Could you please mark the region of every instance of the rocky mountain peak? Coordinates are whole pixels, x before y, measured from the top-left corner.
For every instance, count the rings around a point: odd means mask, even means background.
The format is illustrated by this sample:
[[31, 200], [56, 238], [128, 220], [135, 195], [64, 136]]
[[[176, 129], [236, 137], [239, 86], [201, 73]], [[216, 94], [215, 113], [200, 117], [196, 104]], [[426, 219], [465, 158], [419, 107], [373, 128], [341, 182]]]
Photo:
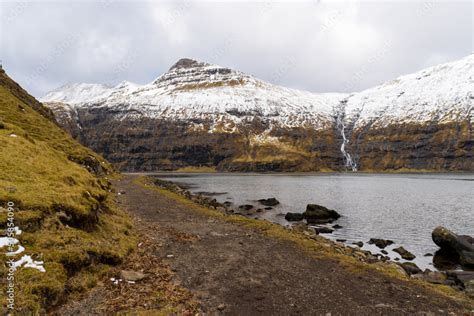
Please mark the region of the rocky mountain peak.
[[153, 85], [160, 87], [169, 87], [181, 89], [191, 89], [212, 87], [218, 85], [233, 85], [242, 84], [249, 81], [250, 76], [232, 69], [188, 58], [182, 58], [175, 63], [166, 73], [162, 75], [152, 82]]
[[193, 59], [187, 58], [182, 58], [176, 62], [169, 70], [170, 71], [172, 71], [176, 69], [187, 68], [195, 68], [207, 66], [211, 66], [210, 65], [209, 63], [201, 62], [198, 61]]

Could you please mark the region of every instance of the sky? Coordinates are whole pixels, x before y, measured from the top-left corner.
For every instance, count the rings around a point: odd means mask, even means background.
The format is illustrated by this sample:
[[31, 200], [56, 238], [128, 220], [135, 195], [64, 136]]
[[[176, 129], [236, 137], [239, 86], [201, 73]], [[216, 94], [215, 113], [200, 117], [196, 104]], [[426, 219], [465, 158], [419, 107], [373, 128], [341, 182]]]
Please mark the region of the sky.
[[0, 0], [0, 58], [7, 73], [37, 98], [66, 83], [80, 82], [116, 84], [123, 80], [146, 84], [163, 74], [180, 58], [187, 57], [239, 70], [271, 83], [314, 92], [348, 92], [359, 91], [433, 65], [462, 58], [473, 52], [473, 3], [469, 1], [371, 1], [329, 1], [321, 0], [299, 1], [124, 1], [119, 0], [75, 1], [16, 1]]

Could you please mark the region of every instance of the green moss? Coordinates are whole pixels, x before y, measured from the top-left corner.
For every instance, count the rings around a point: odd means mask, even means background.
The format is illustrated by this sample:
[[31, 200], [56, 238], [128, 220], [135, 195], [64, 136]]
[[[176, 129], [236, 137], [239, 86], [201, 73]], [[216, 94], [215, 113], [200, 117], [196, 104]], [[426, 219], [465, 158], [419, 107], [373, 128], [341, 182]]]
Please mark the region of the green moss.
[[[21, 268], [16, 271], [16, 310], [29, 314], [37, 313], [41, 310], [51, 308], [70, 296], [94, 286], [105, 270], [111, 265], [120, 263], [136, 243], [136, 237], [133, 232], [131, 221], [125, 213], [117, 208], [108, 198], [110, 185], [109, 178], [114, 177], [112, 166], [98, 155], [82, 146], [54, 123], [43, 115], [46, 111], [36, 104], [34, 109], [23, 101], [32, 99], [25, 92], [16, 88], [16, 95], [12, 94], [10, 88], [15, 85], [4, 73], [0, 73], [0, 117], [3, 128], [0, 129], [0, 206], [6, 207], [6, 202], [11, 201], [15, 203], [15, 224], [24, 231], [18, 238], [25, 249], [24, 253], [32, 256], [34, 260], [44, 261], [45, 273], [29, 268]], [[5, 228], [7, 213], [0, 209], [0, 228]], [[0, 286], [3, 286], [6, 269], [5, 265], [0, 265]], [[0, 254], [1, 262], [6, 262], [5, 254]], [[2, 300], [2, 305], [7, 304]]]
[[110, 270], [110, 266], [105, 264], [95, 264], [83, 269], [81, 272], [68, 279], [65, 289], [67, 293], [72, 293], [73, 295], [77, 295], [86, 291], [96, 286], [100, 279], [104, 278]]

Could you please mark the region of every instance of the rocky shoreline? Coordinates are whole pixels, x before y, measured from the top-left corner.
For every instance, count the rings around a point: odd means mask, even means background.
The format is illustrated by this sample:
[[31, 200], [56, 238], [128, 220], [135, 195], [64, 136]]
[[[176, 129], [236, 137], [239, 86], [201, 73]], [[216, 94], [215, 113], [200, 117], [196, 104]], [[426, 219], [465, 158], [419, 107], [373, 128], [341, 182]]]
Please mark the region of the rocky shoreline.
[[[433, 233], [433, 239], [436, 244], [441, 247], [441, 252], [450, 254], [456, 260], [456, 248], [469, 260], [470, 264], [462, 267], [466, 270], [433, 271], [429, 269], [421, 270], [414, 262], [396, 262], [398, 258], [393, 261], [388, 255], [384, 248], [394, 243], [390, 240], [372, 238], [367, 243], [372, 244], [381, 249], [381, 254], [374, 254], [368, 250], [360, 249], [365, 244], [361, 241], [353, 242], [350, 246], [343, 243], [347, 240], [339, 240], [333, 241], [326, 238], [328, 244], [338, 252], [355, 258], [359, 261], [369, 264], [375, 264], [383, 262], [394, 266], [405, 276], [413, 279], [422, 280], [430, 283], [447, 285], [459, 291], [464, 291], [469, 297], [474, 298], [474, 270], [470, 271], [474, 252], [468, 251], [467, 242], [472, 248], [474, 239], [468, 236], [459, 236], [443, 228], [437, 228]], [[254, 216], [279, 204], [278, 200], [274, 198], [261, 199], [256, 201], [263, 207], [258, 207], [248, 204], [232, 207], [232, 203], [228, 202], [220, 203], [216, 199], [201, 193], [191, 193], [186, 186], [152, 177], [153, 184], [161, 188], [175, 193], [202, 206], [216, 210], [228, 215], [237, 215], [259, 219]], [[330, 226], [326, 226], [342, 216], [335, 211], [316, 204], [309, 204], [305, 212], [301, 213], [287, 213], [284, 218], [290, 222], [298, 222], [293, 224], [288, 228], [316, 238], [317, 235], [330, 233], [342, 226], [337, 224]], [[403, 247], [400, 246], [392, 250], [406, 260], [412, 260], [416, 257]], [[437, 237], [441, 231], [441, 237]]]

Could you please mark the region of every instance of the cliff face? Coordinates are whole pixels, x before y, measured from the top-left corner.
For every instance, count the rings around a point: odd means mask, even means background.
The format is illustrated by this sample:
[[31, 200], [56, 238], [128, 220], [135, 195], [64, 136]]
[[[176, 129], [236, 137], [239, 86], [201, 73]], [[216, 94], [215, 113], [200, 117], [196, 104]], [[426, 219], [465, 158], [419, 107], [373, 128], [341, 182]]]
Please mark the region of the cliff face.
[[358, 165], [358, 169], [364, 171], [408, 171], [412, 170], [427, 171], [474, 171], [474, 165], [472, 124], [464, 120], [464, 122], [413, 124], [415, 123], [395, 125], [374, 129], [356, 129], [350, 137], [349, 151], [353, 152]]
[[472, 106], [474, 99], [472, 92], [474, 59], [472, 55], [458, 61], [430, 68], [355, 94], [317, 94], [275, 86], [234, 70], [187, 59], [180, 60], [166, 73], [149, 84], [142, 86], [124, 82], [115, 87], [85, 84], [69, 85], [49, 93], [43, 99], [55, 113], [60, 124], [83, 143], [100, 153], [124, 171], [176, 170], [187, 167], [209, 167], [225, 171], [324, 171], [357, 170], [365, 171], [428, 170], [437, 171], [474, 170], [472, 143]]
[[[302, 128], [283, 129], [279, 128], [268, 130], [268, 124], [257, 119], [244, 125], [239, 125], [239, 133], [216, 132], [208, 133], [205, 128], [200, 130], [190, 129], [189, 122], [164, 119], [144, 119], [136, 120], [127, 118], [122, 120], [116, 119], [110, 109], [98, 108], [94, 109], [79, 109], [74, 120], [61, 120], [65, 126], [83, 143], [100, 153], [122, 170], [127, 171], [141, 171], [174, 170], [187, 167], [209, 167], [224, 171], [294, 171], [337, 170], [342, 168], [343, 160], [339, 150], [338, 141], [332, 139], [338, 135], [332, 130], [317, 130]], [[208, 121], [200, 121], [205, 126], [209, 126], [214, 122]]]

